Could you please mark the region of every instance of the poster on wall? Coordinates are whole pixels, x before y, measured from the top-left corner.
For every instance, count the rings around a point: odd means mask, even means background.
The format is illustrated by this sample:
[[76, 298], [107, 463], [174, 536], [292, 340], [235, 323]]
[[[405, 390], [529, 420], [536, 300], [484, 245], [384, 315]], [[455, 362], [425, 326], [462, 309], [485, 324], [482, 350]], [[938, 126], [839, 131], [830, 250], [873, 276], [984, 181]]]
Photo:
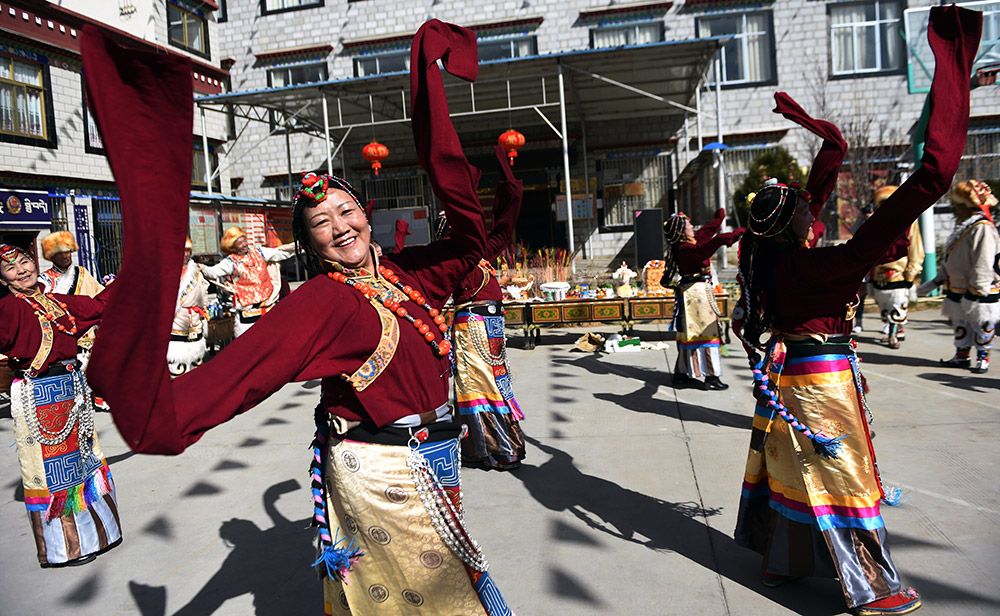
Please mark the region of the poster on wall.
[[[573, 198], [572, 202], [573, 206], [573, 216], [574, 220], [584, 220], [596, 218], [595, 201], [593, 195], [588, 195], [585, 199], [582, 195]], [[556, 195], [556, 221], [567, 221], [567, 212], [565, 195]]]
[[73, 212], [75, 228], [75, 235], [79, 248], [77, 255], [78, 264], [89, 271], [96, 271], [91, 242], [91, 236], [89, 210], [90, 209], [86, 203], [80, 203], [74, 202], [73, 208]]
[[224, 208], [222, 212], [222, 225], [223, 231], [230, 226], [238, 226], [243, 229], [247, 237], [247, 241], [252, 245], [266, 245], [267, 238], [264, 213], [263, 209], [239, 208]]
[[217, 218], [215, 211], [191, 208], [189, 215], [189, 232], [193, 246], [193, 254], [219, 254], [219, 244]]
[[267, 246], [276, 247], [288, 243], [292, 243], [294, 240], [292, 232], [292, 209], [283, 208], [281, 209], [267, 209], [266, 214]]

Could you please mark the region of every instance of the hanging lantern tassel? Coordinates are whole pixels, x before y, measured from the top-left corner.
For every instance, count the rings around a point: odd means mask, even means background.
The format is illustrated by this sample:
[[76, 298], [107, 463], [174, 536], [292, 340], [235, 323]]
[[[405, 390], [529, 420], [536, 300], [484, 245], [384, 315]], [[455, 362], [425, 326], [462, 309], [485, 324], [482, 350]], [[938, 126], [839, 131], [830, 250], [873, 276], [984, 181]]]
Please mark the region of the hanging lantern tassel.
[[364, 158], [372, 163], [371, 165], [375, 175], [378, 176], [381, 166], [381, 161], [387, 158], [389, 154], [388, 148], [383, 144], [373, 141], [364, 147], [362, 153]]
[[525, 145], [526, 140], [523, 134], [511, 128], [499, 136], [498, 143], [507, 153], [511, 165], [513, 167], [514, 159], [517, 155], [517, 150], [521, 148]]

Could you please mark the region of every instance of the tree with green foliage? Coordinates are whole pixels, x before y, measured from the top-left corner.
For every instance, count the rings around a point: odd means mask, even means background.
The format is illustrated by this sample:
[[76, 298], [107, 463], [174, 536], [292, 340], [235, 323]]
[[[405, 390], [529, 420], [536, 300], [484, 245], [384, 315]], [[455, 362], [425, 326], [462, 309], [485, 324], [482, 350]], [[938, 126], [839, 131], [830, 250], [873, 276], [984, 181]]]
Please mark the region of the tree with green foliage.
[[762, 186], [765, 180], [776, 177], [780, 183], [799, 182], [805, 184], [806, 180], [801, 171], [795, 158], [784, 147], [779, 147], [774, 150], [765, 152], [754, 158], [749, 167], [747, 176], [734, 192], [733, 198], [736, 212], [741, 226], [745, 226], [748, 220], [749, 210], [747, 198], [751, 193], [756, 193]]

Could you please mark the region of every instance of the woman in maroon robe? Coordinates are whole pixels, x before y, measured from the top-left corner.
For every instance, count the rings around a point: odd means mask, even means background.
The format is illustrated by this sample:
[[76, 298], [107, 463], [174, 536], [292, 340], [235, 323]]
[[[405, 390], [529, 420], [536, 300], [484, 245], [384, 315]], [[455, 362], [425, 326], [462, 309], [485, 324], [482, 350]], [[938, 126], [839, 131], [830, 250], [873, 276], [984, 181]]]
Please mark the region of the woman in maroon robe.
[[[120, 189], [125, 228], [125, 264], [115, 284], [122, 288], [106, 311], [120, 325], [96, 349], [92, 365], [119, 377], [94, 382], [115, 408], [134, 400], [138, 407], [113, 417], [127, 443], [138, 452], [177, 454], [198, 440], [208, 430], [252, 408], [289, 382], [321, 379], [313, 472], [314, 520], [319, 530], [326, 607], [335, 614], [371, 614], [414, 611], [497, 615], [510, 613], [487, 571], [488, 561], [464, 528], [458, 471], [459, 425], [449, 410], [448, 343], [443, 338], [441, 309], [462, 278], [480, 259], [486, 242], [481, 209], [476, 193], [480, 172], [467, 163], [449, 116], [438, 60], [455, 76], [474, 81], [478, 67], [475, 33], [432, 19], [415, 35], [411, 60], [411, 113], [416, 151], [455, 230], [448, 240], [379, 258], [374, 253], [361, 199], [347, 181], [329, 176], [308, 176], [297, 197], [293, 223], [299, 256], [315, 275], [207, 364], [171, 381], [164, 362], [167, 337], [136, 334], [135, 323], [154, 323], [150, 330], [167, 332], [186, 218], [190, 158], [191, 92], [190, 68], [162, 56], [123, 51], [94, 32], [84, 32], [83, 53], [88, 91]], [[134, 148], [134, 143], [157, 142], [158, 148]], [[144, 232], [155, 223], [157, 233]]]
[[963, 152], [969, 117], [969, 78], [981, 28], [982, 13], [951, 7], [932, 7], [928, 36], [936, 58], [935, 76], [929, 96], [930, 115], [922, 164], [898, 190], [893, 193], [846, 244], [810, 249], [814, 220], [834, 188], [847, 146], [835, 125], [812, 119], [785, 93], [775, 94], [778, 112], [824, 139], [805, 188], [771, 183], [760, 190], [751, 203], [748, 229], [740, 248], [741, 299], [734, 314], [734, 329], [748, 351], [755, 380], [756, 407], [736, 531], [736, 541], [763, 554], [762, 584], [773, 587], [802, 576], [819, 575], [839, 578], [848, 607], [862, 615], [903, 614], [920, 608], [920, 596], [913, 588], [903, 589], [887, 547], [885, 525], [878, 509], [884, 494], [868, 428], [864, 386], [850, 336], [859, 288], [865, 275], [923, 211], [947, 192]]
[[94, 560], [97, 554], [117, 545], [121, 540], [114, 484], [94, 428], [94, 405], [77, 356], [77, 340], [100, 321], [104, 304], [104, 293], [95, 298], [84, 295], [58, 295], [43, 292], [36, 265], [26, 251], [0, 243], [0, 283], [9, 294], [0, 299], [0, 353], [7, 355], [14, 377], [11, 390], [11, 407], [26, 507], [36, 545], [38, 561], [42, 567], [78, 565]]

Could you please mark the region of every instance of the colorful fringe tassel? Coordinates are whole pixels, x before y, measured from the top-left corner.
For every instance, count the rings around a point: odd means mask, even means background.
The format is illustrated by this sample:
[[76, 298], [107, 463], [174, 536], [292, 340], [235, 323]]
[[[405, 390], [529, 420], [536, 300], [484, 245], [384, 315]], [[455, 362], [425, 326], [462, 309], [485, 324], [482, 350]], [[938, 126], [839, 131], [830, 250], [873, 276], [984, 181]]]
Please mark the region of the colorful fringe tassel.
[[59, 517], [74, 515], [87, 509], [90, 505], [111, 492], [110, 475], [110, 467], [105, 464], [79, 485], [51, 494], [49, 506], [46, 511], [45, 520], [50, 521]]
[[325, 475], [327, 445], [330, 428], [326, 410], [318, 406], [314, 413], [316, 428], [315, 436], [311, 445], [313, 456], [310, 466], [311, 488], [313, 503], [313, 515], [310, 525], [318, 529], [320, 556], [311, 566], [318, 567], [321, 563], [325, 566], [320, 571], [333, 579], [348, 583], [346, 578], [351, 566], [365, 553], [353, 548], [353, 539], [346, 549], [336, 547], [347, 539], [339, 537], [339, 530], [335, 538], [330, 537], [326, 501]]
[[[750, 357], [753, 363], [752, 371], [755, 384], [754, 389], [755, 398], [773, 412], [777, 414], [791, 427], [810, 439], [817, 454], [825, 459], [831, 458], [836, 459], [842, 446], [841, 441], [849, 435], [844, 434], [834, 438], [827, 437], [822, 433], [816, 433], [800, 422], [787, 409], [779, 400], [778, 392], [770, 386], [770, 380], [764, 368], [764, 359], [755, 353]], [[767, 349], [765, 357], [769, 357], [777, 340], [773, 340]]]

